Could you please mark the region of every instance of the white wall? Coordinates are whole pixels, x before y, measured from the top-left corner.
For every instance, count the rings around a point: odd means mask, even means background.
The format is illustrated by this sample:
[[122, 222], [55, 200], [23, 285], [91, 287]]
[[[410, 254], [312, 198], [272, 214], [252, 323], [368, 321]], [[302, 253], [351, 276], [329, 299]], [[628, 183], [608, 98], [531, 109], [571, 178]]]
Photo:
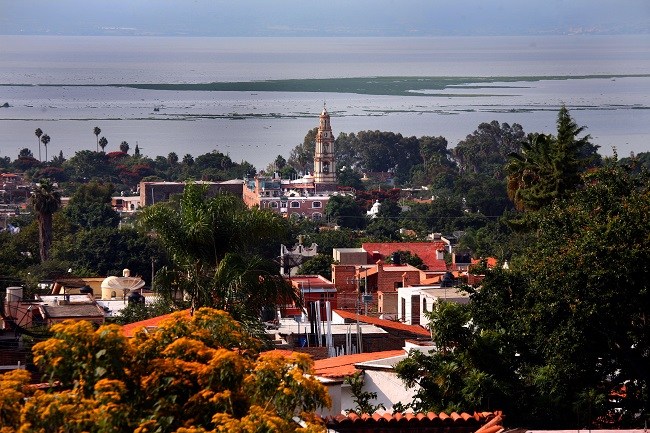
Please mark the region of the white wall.
[[392, 406], [398, 402], [406, 404], [411, 402], [415, 394], [416, 388], [407, 389], [404, 384], [397, 376], [395, 372], [389, 371], [365, 370], [364, 390], [370, 392], [377, 392], [377, 399], [371, 403], [376, 405], [380, 403], [384, 404], [386, 411], [392, 412]]

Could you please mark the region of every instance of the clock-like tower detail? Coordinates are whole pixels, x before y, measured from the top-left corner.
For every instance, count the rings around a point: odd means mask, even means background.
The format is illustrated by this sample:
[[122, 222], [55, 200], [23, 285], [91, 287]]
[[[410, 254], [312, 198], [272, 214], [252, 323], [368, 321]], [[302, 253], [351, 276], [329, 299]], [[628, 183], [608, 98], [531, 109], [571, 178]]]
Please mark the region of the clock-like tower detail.
[[330, 123], [330, 116], [324, 106], [320, 119], [319, 126], [316, 138], [315, 154], [314, 161], [314, 178], [317, 191], [336, 190], [337, 181], [336, 180], [336, 172], [334, 156], [334, 139]]

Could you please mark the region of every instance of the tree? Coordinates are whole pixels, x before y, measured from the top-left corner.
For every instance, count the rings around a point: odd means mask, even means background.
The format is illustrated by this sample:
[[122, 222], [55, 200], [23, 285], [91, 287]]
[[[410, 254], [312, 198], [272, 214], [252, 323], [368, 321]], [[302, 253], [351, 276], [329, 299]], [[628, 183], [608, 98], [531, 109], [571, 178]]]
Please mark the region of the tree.
[[63, 163], [63, 167], [69, 174], [70, 180], [85, 183], [94, 178], [103, 181], [109, 181], [116, 177], [115, 167], [110, 163], [106, 154], [99, 152], [93, 152], [89, 150], [76, 151], [75, 155]]
[[105, 153], [105, 148], [108, 144], [108, 140], [106, 138], [102, 136], [99, 140], [98, 143], [101, 148], [102, 148], [102, 152]]
[[33, 154], [31, 150], [27, 148], [24, 148], [19, 151], [18, 158], [33, 158]]
[[52, 241], [52, 215], [60, 208], [61, 202], [60, 195], [49, 182], [44, 180], [38, 186], [31, 196], [30, 203], [33, 207], [37, 215], [39, 230], [39, 243], [40, 257], [42, 262], [48, 261], [49, 255], [49, 251]]
[[571, 191], [580, 186], [582, 181], [581, 174], [589, 168], [600, 165], [600, 158], [597, 154], [598, 147], [589, 142], [589, 135], [578, 138], [585, 128], [576, 125], [565, 106], [562, 106], [558, 114], [557, 125], [557, 136], [538, 134], [532, 134], [528, 136], [528, 141], [522, 144], [521, 151], [511, 153], [506, 168], [508, 175], [508, 193], [518, 209], [537, 210], [547, 205], [555, 199], [564, 197]]
[[349, 167], [345, 166], [337, 172], [337, 182], [339, 186], [345, 186], [353, 188], [356, 190], [361, 190], [365, 189], [361, 176], [358, 172]]
[[162, 295], [171, 302], [175, 302], [176, 294], [181, 293], [190, 299], [194, 308], [205, 306], [219, 307], [233, 314], [235, 318], [252, 326], [259, 325], [260, 314], [265, 310], [284, 300], [299, 302], [298, 296], [280, 276], [278, 265], [271, 260], [288, 231], [287, 222], [277, 214], [257, 209], [248, 209], [239, 197], [224, 194], [211, 198], [206, 198], [206, 187], [191, 184], [186, 187], [178, 205], [171, 203], [159, 203], [143, 210], [139, 221], [143, 227], [153, 231], [170, 258], [172, 265], [161, 269], [156, 276], [156, 286]]
[[452, 153], [462, 172], [482, 173], [497, 178], [504, 178], [503, 167], [509, 155], [514, 152], [518, 152], [525, 135], [520, 124], [510, 125], [506, 122], [501, 124], [496, 120], [489, 123], [481, 123], [475, 131], [457, 144]]
[[179, 163], [179, 158], [177, 154], [174, 152], [170, 152], [167, 157], [167, 160], [170, 166], [174, 166]]
[[40, 147], [41, 143], [40, 139], [43, 134], [43, 131], [39, 128], [38, 127], [35, 131], [35, 135], [37, 136], [37, 142], [39, 149], [39, 161], [41, 161]]
[[422, 385], [413, 404], [416, 408], [429, 409], [492, 405], [514, 415], [513, 422], [548, 429], [604, 425], [623, 427], [644, 426], [649, 382], [650, 344], [647, 321], [647, 281], [650, 275], [650, 228], [646, 222], [650, 213], [650, 175], [618, 164], [615, 159], [598, 168], [582, 173], [581, 186], [530, 214], [525, 233], [516, 235], [526, 241], [522, 251], [509, 259], [509, 269], [494, 268], [484, 274], [480, 290], [468, 288], [471, 294], [470, 311], [437, 310], [430, 314], [432, 334], [438, 350], [430, 354], [413, 354], [397, 369], [409, 385]]
[[332, 255], [321, 254], [317, 254], [303, 262], [298, 269], [297, 273], [301, 275], [320, 275], [328, 279], [331, 279], [332, 271], [330, 266], [334, 263]]
[[415, 267], [422, 270], [426, 270], [427, 268], [422, 259], [418, 255], [405, 250], [398, 250], [388, 257], [387, 263], [402, 264], [407, 264]]
[[[45, 134], [43, 134], [41, 138], [41, 142], [43, 143], [45, 150], [45, 159], [47, 162], [47, 146], [51, 140], [49, 135]], [[39, 148], [39, 158], [40, 156], [40, 146]]]
[[96, 136], [97, 141], [96, 146], [96, 151], [99, 152], [99, 134], [101, 133], [101, 129], [99, 127], [95, 126], [93, 129], [93, 132]]
[[70, 199], [68, 206], [64, 209], [64, 213], [72, 224], [85, 229], [103, 227], [118, 227], [120, 220], [120, 214], [112, 208], [112, 196], [114, 189], [112, 184], [95, 181], [88, 182], [90, 183], [80, 185]]
[[[310, 375], [313, 364], [308, 355], [298, 354], [287, 357], [259, 352], [261, 342], [249, 336], [226, 312], [200, 308], [192, 317], [180, 312], [165, 321], [152, 333], [139, 332], [133, 339], [124, 338], [118, 325], [105, 325], [96, 330], [89, 322], [69, 321], [52, 326], [53, 337], [34, 346], [34, 362], [57, 387], [45, 392], [28, 388], [29, 375], [19, 371], [0, 376], [0, 420], [6, 432], [64, 431], [96, 433], [114, 431], [161, 432], [201, 432], [212, 433], [232, 431], [247, 433], [267, 431], [315, 433], [325, 431], [312, 412], [318, 407], [330, 405], [327, 390]], [[293, 420], [297, 416], [308, 424], [304, 430]]]
[[327, 204], [325, 211], [328, 218], [339, 226], [348, 228], [357, 229], [365, 227], [366, 223], [366, 215], [360, 207], [351, 196], [342, 196], [331, 196]]
[[120, 276], [125, 268], [130, 269], [132, 275], [140, 275], [147, 283], [151, 283], [152, 260], [155, 259], [156, 270], [168, 264], [165, 254], [155, 240], [144, 234], [132, 228], [120, 228], [104, 226], [99, 226], [75, 231], [60, 238], [52, 245], [51, 254], [52, 258], [69, 264], [78, 276], [106, 276], [113, 275]]
[[182, 161], [184, 165], [185, 165], [189, 167], [193, 165], [194, 163], [194, 159], [192, 155], [190, 154], [185, 154]]
[[381, 409], [385, 410], [385, 406], [381, 403], [375, 405], [370, 402], [377, 399], [377, 392], [372, 392], [364, 391], [364, 381], [363, 372], [357, 371], [352, 375], [345, 378], [344, 383], [350, 386], [350, 391], [353, 397], [353, 401], [357, 407], [345, 410], [348, 413], [353, 412], [359, 415], [368, 414], [372, 415], [377, 411]]
[[305, 135], [303, 142], [294, 148], [290, 153], [288, 164], [292, 166], [298, 173], [306, 174], [313, 171], [313, 161], [315, 150], [316, 136], [319, 128], [313, 128]]
[[122, 141], [119, 147], [121, 152], [128, 153], [130, 147], [127, 141]]

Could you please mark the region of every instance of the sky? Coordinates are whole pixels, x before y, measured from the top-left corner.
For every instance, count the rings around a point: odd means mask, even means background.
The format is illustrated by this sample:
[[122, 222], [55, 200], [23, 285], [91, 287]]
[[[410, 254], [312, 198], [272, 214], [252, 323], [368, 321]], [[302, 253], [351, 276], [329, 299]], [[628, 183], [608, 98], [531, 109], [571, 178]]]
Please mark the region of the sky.
[[587, 33], [600, 34], [650, 34], [650, 0], [318, 0], [24, 0], [0, 0], [0, 34], [101, 35], [202, 36], [234, 37], [239, 36], [396, 36], [526, 35]]

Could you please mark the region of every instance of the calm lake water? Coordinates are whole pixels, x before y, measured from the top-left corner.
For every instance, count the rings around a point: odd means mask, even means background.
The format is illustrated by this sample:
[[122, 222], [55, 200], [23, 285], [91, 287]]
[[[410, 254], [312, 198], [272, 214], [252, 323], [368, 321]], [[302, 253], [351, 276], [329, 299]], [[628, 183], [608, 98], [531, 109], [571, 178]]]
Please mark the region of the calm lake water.
[[[558, 106], [566, 103], [579, 125], [585, 125], [603, 154], [611, 154], [614, 146], [621, 156], [650, 150], [650, 76], [629, 76], [650, 74], [650, 36], [575, 36], [407, 38], [193, 38], [0, 36], [0, 105], [7, 102], [10, 108], [0, 108], [0, 154], [15, 158], [20, 148], [27, 147], [38, 153], [34, 131], [38, 126], [52, 138], [47, 151], [50, 157], [62, 151], [69, 158], [76, 150], [96, 148], [93, 127], [98, 125], [109, 142], [107, 150], [115, 150], [124, 139], [150, 157], [171, 153], [198, 155], [215, 149], [229, 154], [234, 161], [247, 160], [262, 169], [279, 154], [287, 157], [291, 149], [301, 141], [308, 130], [318, 124], [317, 116], [326, 101], [335, 133], [365, 130], [388, 130], [408, 135], [443, 135], [452, 147], [482, 122], [497, 121], [521, 124], [527, 132], [553, 132]], [[569, 79], [544, 79], [474, 85], [468, 77], [467, 85], [439, 90], [414, 88], [409, 96], [308, 92], [290, 92], [142, 90], [109, 85], [144, 83], [167, 84], [372, 76], [565, 77]]]

